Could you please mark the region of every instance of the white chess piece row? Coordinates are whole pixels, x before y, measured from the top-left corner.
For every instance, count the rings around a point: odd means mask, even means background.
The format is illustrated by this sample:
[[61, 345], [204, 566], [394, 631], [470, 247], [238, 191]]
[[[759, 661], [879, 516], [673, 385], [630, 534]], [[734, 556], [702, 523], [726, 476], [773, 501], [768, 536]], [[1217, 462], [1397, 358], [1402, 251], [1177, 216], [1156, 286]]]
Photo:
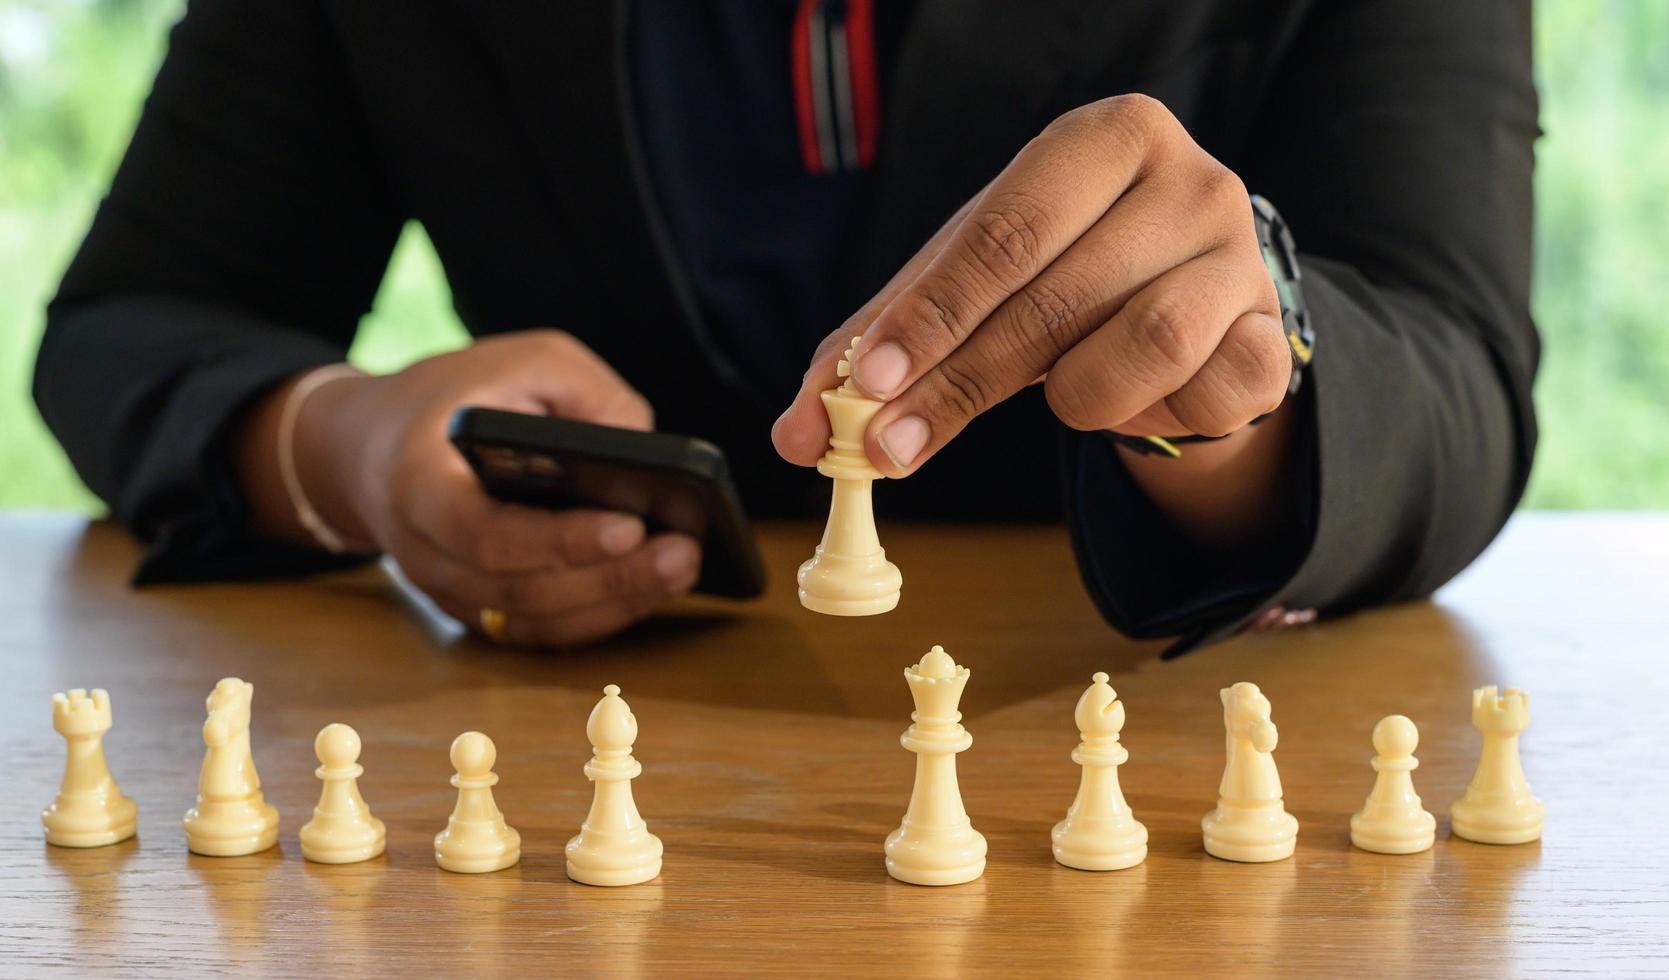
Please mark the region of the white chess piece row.
[[[983, 874], [987, 842], [972, 826], [960, 796], [954, 758], [973, 744], [960, 722], [959, 701], [971, 673], [936, 645], [920, 662], [904, 670], [917, 709], [900, 742], [918, 756], [916, 779], [905, 818], [885, 842], [886, 868], [893, 877], [918, 885], [948, 885], [970, 881]], [[1295, 852], [1298, 823], [1284, 808], [1282, 788], [1272, 754], [1278, 741], [1270, 703], [1255, 684], [1241, 682], [1220, 691], [1224, 712], [1226, 759], [1216, 808], [1201, 820], [1205, 851], [1224, 860], [1255, 863], [1282, 860]], [[1108, 871], [1134, 867], [1146, 858], [1148, 833], [1124, 799], [1117, 771], [1129, 756], [1119, 740], [1126, 714], [1105, 673], [1099, 671], [1077, 703], [1074, 716], [1082, 738], [1071, 759], [1082, 767], [1079, 790], [1064, 819], [1052, 828], [1052, 849], [1058, 863], [1080, 870]], [[1528, 699], [1521, 691], [1484, 687], [1473, 692], [1473, 723], [1485, 737], [1479, 766], [1465, 794], [1450, 810], [1455, 835], [1482, 843], [1513, 844], [1536, 840], [1541, 834], [1544, 807], [1531, 794], [1517, 755], [1517, 736], [1528, 724]], [[1350, 820], [1352, 842], [1362, 850], [1408, 855], [1429, 849], [1435, 841], [1435, 818], [1424, 810], [1411, 782], [1419, 733], [1410, 719], [1397, 714], [1381, 720], [1373, 730], [1375, 784], [1364, 805]]]
[[[591, 713], [586, 729], [595, 752], [584, 773], [595, 783], [594, 802], [579, 832], [566, 846], [568, 877], [593, 885], [629, 885], [653, 879], [661, 870], [662, 843], [648, 830], [634, 803], [630, 782], [642, 772], [631, 751], [638, 732], [636, 718], [612, 683]], [[196, 803], [183, 820], [189, 850], [212, 857], [254, 854], [277, 844], [278, 813], [261, 792], [248, 735], [254, 686], [235, 677], [220, 680], [207, 699], [208, 717], [203, 728], [206, 750]], [[79, 689], [53, 696], [54, 726], [70, 743], [60, 794], [42, 815], [48, 841], [59, 846], [90, 847], [116, 843], [135, 834], [137, 806], [121, 793], [105, 762], [101, 740], [113, 721], [106, 691]], [[463, 873], [486, 873], [515, 865], [521, 853], [519, 832], [509, 826], [494, 799], [496, 747], [484, 733], [466, 731], [453, 741], [450, 752], [458, 798], [448, 824], [434, 839], [435, 860], [442, 869]], [[305, 859], [321, 863], [357, 863], [385, 853], [385, 823], [373, 816], [358, 787], [361, 740], [354, 728], [335, 722], [322, 728], [313, 744], [320, 764], [315, 773], [323, 784], [318, 805], [298, 835]]]

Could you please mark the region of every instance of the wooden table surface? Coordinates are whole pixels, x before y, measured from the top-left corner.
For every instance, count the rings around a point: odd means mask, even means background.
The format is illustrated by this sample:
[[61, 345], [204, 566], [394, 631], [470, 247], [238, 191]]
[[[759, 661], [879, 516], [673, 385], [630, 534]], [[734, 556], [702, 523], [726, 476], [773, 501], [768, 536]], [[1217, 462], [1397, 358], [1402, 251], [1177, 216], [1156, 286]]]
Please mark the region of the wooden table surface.
[[[1325, 974], [1512, 974], [1567, 968], [1616, 975], [1669, 969], [1669, 670], [1669, 519], [1526, 516], [1438, 599], [1226, 643], [1168, 663], [1105, 628], [1082, 591], [1061, 529], [883, 526], [882, 539], [906, 576], [898, 611], [866, 620], [825, 619], [796, 605], [791, 576], [819, 529], [796, 524], [762, 530], [774, 587], [761, 603], [692, 602], [604, 647], [568, 655], [489, 648], [428, 617], [375, 569], [301, 582], [128, 589], [137, 548], [114, 528], [57, 517], [0, 517], [0, 734], [8, 748], [0, 806], [0, 973], [183, 974], [231, 970], [266, 974], [787, 973], [911, 975], [1195, 971]], [[908, 801], [914, 761], [897, 743], [912, 706], [900, 671], [937, 642], [974, 671], [961, 707], [975, 743], [958, 761], [968, 812], [989, 841], [989, 869], [980, 881], [941, 890], [901, 884], [884, 874], [881, 845]], [[638, 804], [667, 851], [662, 877], [643, 886], [603, 890], [566, 881], [561, 849], [588, 809], [586, 715], [607, 682], [620, 683], [640, 722]], [[1287, 806], [1302, 822], [1295, 858], [1268, 865], [1232, 865], [1203, 854], [1198, 820], [1213, 805], [1223, 748], [1218, 687], [1254, 680], [1272, 699]], [[1145, 864], [1113, 874], [1070, 871], [1052, 862], [1048, 835], [1075, 793], [1073, 705], [1094, 671], [1105, 669], [1127, 707], [1125, 791], [1152, 838]], [[179, 821], [195, 795], [205, 695], [226, 674], [255, 683], [254, 752], [267, 796], [282, 812], [280, 848], [248, 858], [189, 856]], [[116, 779], [141, 806], [138, 839], [90, 851], [46, 846], [38, 820], [60, 777], [64, 744], [50, 726], [49, 695], [76, 686], [108, 688], [117, 719], [105, 745]], [[1532, 724], [1521, 745], [1531, 785], [1548, 807], [1544, 841], [1497, 848], [1449, 838], [1447, 810], [1467, 781], [1481, 742], [1469, 723], [1470, 689], [1488, 683], [1519, 685], [1532, 694]], [[487, 731], [499, 745], [499, 803], [525, 843], [519, 867], [480, 877], [438, 871], [430, 848], [454, 801], [446, 748], [466, 728]], [[1438, 820], [1438, 845], [1420, 856], [1387, 857], [1351, 849], [1346, 822], [1371, 786], [1369, 730], [1382, 715], [1401, 712], [1422, 728], [1416, 785]], [[303, 862], [296, 836], [318, 796], [312, 738], [334, 720], [362, 733], [363, 793], [390, 833], [387, 856], [356, 866]]]

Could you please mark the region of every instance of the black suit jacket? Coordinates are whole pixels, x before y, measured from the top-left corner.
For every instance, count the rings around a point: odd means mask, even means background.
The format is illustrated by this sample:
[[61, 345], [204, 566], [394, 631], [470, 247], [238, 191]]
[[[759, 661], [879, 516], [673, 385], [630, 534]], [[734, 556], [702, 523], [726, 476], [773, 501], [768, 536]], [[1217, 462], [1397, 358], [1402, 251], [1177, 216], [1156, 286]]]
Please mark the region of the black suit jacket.
[[[1319, 344], [1303, 398], [1306, 465], [1314, 467], [1301, 535], [1272, 587], [1241, 595], [1153, 588], [1140, 525], [1157, 518], [1104, 501], [1118, 464], [1102, 443], [1056, 424], [1033, 390], [992, 411], [917, 476], [878, 491], [882, 512], [941, 518], [1045, 518], [1069, 510], [1086, 583], [1112, 622], [1134, 635], [1217, 636], [1271, 601], [1335, 610], [1428, 593], [1466, 565], [1495, 535], [1523, 491], [1536, 437], [1530, 391], [1539, 349], [1528, 311], [1530, 185], [1537, 107], [1530, 74], [1528, 2], [1488, 0], [919, 0], [905, 33], [885, 106], [882, 148], [859, 261], [844, 283], [854, 309], [1054, 115], [1104, 96], [1140, 90], [1165, 102], [1203, 146], [1281, 208], [1296, 235]], [[36, 371], [36, 401], [86, 481], [137, 534], [160, 541], [149, 574], [176, 577], [264, 573], [313, 561], [248, 540], [221, 446], [239, 410], [294, 371], [340, 358], [374, 294], [403, 221], [421, 220], [443, 261], [460, 317], [475, 334], [556, 325], [579, 335], [651, 399], [663, 427], [710, 437], [728, 449], [750, 508], [761, 513], [818, 513], [827, 481], [776, 460], [765, 433], [779, 408], [710, 344], [651, 204], [629, 109], [620, 0], [195, 0], [178, 28], [127, 155], [50, 312]]]

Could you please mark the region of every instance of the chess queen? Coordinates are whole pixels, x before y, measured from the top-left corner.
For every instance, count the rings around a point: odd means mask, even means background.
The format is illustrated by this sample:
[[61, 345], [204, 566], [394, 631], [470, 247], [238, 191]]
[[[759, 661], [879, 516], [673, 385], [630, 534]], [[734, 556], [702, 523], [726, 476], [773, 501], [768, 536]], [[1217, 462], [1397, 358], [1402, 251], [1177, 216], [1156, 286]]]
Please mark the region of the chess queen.
[[917, 754], [916, 778], [909, 806], [901, 824], [885, 841], [886, 866], [890, 876], [913, 884], [938, 886], [958, 884], [976, 879], [984, 872], [987, 840], [972, 827], [960, 794], [956, 771], [956, 755], [972, 746], [972, 737], [961, 724], [958, 703], [972, 671], [956, 663], [941, 647], [935, 646], [920, 662], [904, 670], [916, 708], [912, 724], [901, 736], [901, 745]]

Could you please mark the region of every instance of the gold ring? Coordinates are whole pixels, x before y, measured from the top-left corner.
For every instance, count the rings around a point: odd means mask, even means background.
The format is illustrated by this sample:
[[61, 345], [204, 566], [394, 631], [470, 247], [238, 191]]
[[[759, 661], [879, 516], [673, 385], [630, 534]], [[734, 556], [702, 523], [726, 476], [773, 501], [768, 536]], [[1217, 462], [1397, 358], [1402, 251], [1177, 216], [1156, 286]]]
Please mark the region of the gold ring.
[[479, 623], [482, 633], [494, 642], [501, 643], [507, 642], [507, 616], [503, 611], [489, 607], [483, 607], [479, 614]]

